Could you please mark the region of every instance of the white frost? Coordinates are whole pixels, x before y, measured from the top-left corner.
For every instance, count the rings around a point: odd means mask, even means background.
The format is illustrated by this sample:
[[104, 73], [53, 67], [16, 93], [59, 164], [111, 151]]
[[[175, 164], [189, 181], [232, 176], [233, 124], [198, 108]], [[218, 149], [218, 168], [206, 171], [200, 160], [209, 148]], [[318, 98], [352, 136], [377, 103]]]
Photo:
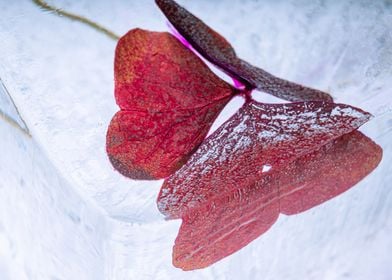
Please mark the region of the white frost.
[[264, 164], [262, 168], [262, 172], [265, 173], [263, 172], [268, 172], [272, 167], [272, 166], [268, 164]]

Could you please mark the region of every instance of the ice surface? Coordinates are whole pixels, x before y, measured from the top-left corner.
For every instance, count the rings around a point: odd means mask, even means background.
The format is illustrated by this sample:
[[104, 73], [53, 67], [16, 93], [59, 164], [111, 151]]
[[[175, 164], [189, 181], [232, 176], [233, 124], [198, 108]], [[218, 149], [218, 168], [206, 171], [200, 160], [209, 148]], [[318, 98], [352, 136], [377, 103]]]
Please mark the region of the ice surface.
[[8, 123], [0, 122], [1, 147], [0, 174], [0, 279], [100, 279], [105, 273], [105, 245], [109, 237], [107, 223], [107, 218], [102, 211], [90, 202], [85, 201], [77, 194], [69, 183], [51, 163], [33, 139], [29, 138], [19, 130], [10, 127]]
[[[376, 117], [360, 130], [384, 148], [384, 157], [379, 167], [356, 187], [331, 201], [300, 215], [280, 218], [270, 231], [237, 253], [204, 270], [185, 273], [171, 266], [171, 251], [180, 221], [165, 221], [156, 208], [155, 201], [162, 182], [131, 181], [114, 171], [105, 155], [105, 136], [108, 123], [117, 109], [113, 95], [113, 57], [116, 42], [89, 27], [40, 9], [30, 1], [0, 1], [0, 77], [12, 97], [32, 136], [28, 137], [0, 118], [0, 201], [0, 279], [301, 279], [388, 279], [392, 273], [390, 263], [392, 248], [392, 197], [390, 185], [392, 178], [392, 91], [392, 5], [390, 1], [229, 1], [178, 1], [204, 20], [232, 43], [240, 57], [276, 75], [332, 93], [337, 102], [350, 104], [371, 112]], [[130, 1], [51, 1], [53, 5], [86, 16], [121, 35], [135, 27], [160, 31], [167, 30], [166, 20], [152, 1]], [[277, 100], [262, 93], [254, 93], [258, 100], [269, 102]], [[1, 99], [0, 111], [12, 110], [5, 99]], [[229, 104], [230, 110], [225, 110], [221, 118], [231, 115], [235, 107]], [[11, 117], [18, 121], [15, 109]]]

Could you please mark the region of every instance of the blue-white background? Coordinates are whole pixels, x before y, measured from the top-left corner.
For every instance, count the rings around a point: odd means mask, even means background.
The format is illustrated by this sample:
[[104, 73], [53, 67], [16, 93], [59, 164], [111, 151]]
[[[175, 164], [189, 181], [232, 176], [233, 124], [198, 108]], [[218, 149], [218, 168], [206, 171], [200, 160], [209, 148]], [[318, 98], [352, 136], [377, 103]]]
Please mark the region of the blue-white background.
[[[179, 1], [228, 39], [241, 57], [281, 77], [330, 92], [337, 102], [358, 106], [374, 114], [375, 118], [360, 129], [384, 148], [384, 157], [378, 168], [359, 184], [342, 195], [302, 214], [288, 217], [281, 215], [276, 224], [265, 234], [237, 253], [204, 270], [184, 272], [171, 266], [171, 250], [181, 221], [165, 221], [156, 208], [155, 201], [162, 181], [146, 182], [124, 178], [112, 169], [105, 152], [105, 136], [108, 123], [117, 109], [113, 96], [113, 65], [115, 41], [85, 25], [40, 9], [31, 0], [0, 1], [0, 78], [5, 87], [0, 87], [0, 280], [45, 279], [93, 279], [314, 279], [392, 279], [392, 1], [310, 1], [234, 1]], [[159, 31], [167, 30], [166, 20], [152, 1], [58, 1], [49, 3], [93, 20], [121, 35], [135, 27]], [[236, 98], [220, 116], [220, 123], [237, 109], [241, 101]], [[257, 91], [255, 97], [261, 101], [274, 102], [278, 101]], [[10, 123], [10, 118], [30, 133], [31, 137]]]

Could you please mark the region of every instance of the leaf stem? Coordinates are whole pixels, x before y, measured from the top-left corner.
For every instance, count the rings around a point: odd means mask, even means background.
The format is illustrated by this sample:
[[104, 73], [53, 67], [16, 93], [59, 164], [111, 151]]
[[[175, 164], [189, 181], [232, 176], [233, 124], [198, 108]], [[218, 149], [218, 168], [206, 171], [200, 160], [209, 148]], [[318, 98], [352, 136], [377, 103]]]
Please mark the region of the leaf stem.
[[11, 95], [2, 80], [0, 78], [0, 90], [1, 90], [7, 95], [19, 118], [22, 124], [23, 125], [20, 124], [7, 114], [3, 111], [0, 108], [0, 118], [4, 120], [6, 122], [13, 127], [18, 129], [27, 136], [31, 138], [31, 135], [28, 127], [22, 116], [19, 111], [19, 110], [14, 101]]
[[117, 41], [120, 37], [120, 36], [111, 31], [95, 22], [82, 16], [68, 12], [59, 8], [50, 5], [43, 0], [32, 0], [34, 4], [35, 4], [45, 10], [51, 11], [52, 12], [59, 16], [63, 16], [66, 17], [71, 20], [80, 22], [94, 29], [99, 32], [104, 34], [110, 38]]

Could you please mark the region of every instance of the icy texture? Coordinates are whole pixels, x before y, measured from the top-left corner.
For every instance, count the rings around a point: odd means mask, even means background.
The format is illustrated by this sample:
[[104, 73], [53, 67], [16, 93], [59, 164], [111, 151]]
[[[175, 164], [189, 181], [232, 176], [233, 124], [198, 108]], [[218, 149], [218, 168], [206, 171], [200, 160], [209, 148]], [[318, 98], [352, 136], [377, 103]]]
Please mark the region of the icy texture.
[[1, 145], [0, 150], [0, 257], [0, 278], [5, 280], [22, 279], [62, 279], [61, 276], [67, 276], [63, 279], [105, 279], [105, 245], [108, 240], [107, 218], [97, 207], [82, 199], [62, 175], [51, 163], [35, 142], [20, 131], [11, 127], [6, 123], [0, 122]]
[[[392, 7], [389, 1], [229, 1], [201, 1], [178, 1], [225, 36], [232, 44], [240, 57], [278, 76], [331, 93], [336, 102], [354, 105], [372, 113], [376, 117], [360, 130], [383, 147], [384, 157], [378, 168], [354, 188], [334, 199], [300, 215], [289, 217], [282, 216], [267, 233], [242, 250], [207, 269], [186, 273], [173, 267], [171, 263], [171, 251], [180, 221], [165, 221], [156, 208], [155, 201], [162, 182], [131, 181], [114, 171], [105, 154], [105, 137], [107, 126], [117, 109], [113, 95], [113, 66], [115, 42], [88, 27], [40, 10], [30, 1], [0, 1], [0, 77], [11, 94], [32, 135], [32, 140], [26, 140], [24, 136], [6, 123], [1, 123], [0, 143], [1, 157], [0, 267], [2, 279], [226, 279], [354, 279], [388, 279], [392, 273], [390, 264], [392, 248], [392, 197], [390, 185], [392, 178], [392, 103], [391, 98], [392, 76]], [[135, 27], [166, 32], [166, 20], [152, 1], [53, 1], [53, 5], [87, 16], [121, 35]], [[79, 224], [72, 222], [66, 212], [72, 210], [82, 217]], [[268, 102], [277, 100], [257, 92], [256, 97]], [[235, 106], [229, 103], [229, 110], [224, 111], [222, 118], [233, 114]], [[24, 178], [25, 188], [19, 186], [20, 176]], [[91, 235], [83, 225], [93, 228]]]

